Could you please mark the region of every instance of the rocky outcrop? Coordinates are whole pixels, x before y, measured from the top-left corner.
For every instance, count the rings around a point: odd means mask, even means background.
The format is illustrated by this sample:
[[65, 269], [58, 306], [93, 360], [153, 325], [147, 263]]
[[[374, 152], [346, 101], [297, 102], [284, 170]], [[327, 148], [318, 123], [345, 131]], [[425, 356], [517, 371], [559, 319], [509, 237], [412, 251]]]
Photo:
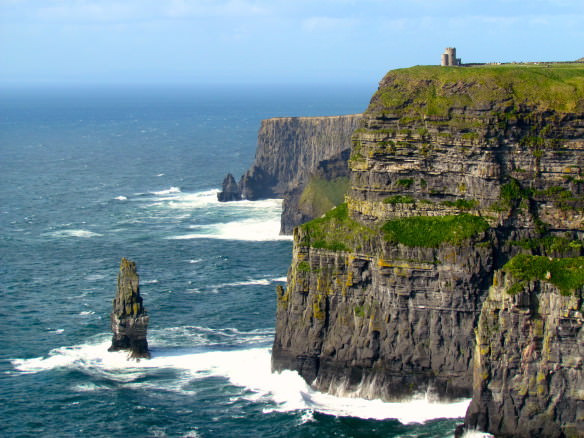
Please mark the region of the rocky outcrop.
[[[552, 67], [492, 67], [460, 68], [418, 67], [390, 72], [383, 80], [353, 137], [350, 165], [350, 187], [345, 204], [296, 229], [287, 288], [278, 290], [276, 331], [272, 359], [274, 370], [295, 369], [317, 388], [332, 392], [349, 391], [363, 396], [394, 399], [430, 390], [440, 397], [474, 396], [466, 425], [502, 436], [511, 436], [520, 424], [526, 434], [582, 432], [582, 392], [569, 385], [582, 385], [575, 359], [581, 352], [581, 289], [584, 279], [578, 257], [582, 255], [584, 223], [584, 68], [575, 65]], [[556, 272], [535, 270], [498, 295], [494, 295], [503, 268], [520, 256], [560, 257]], [[509, 387], [512, 377], [522, 370], [522, 352], [529, 350], [529, 361], [536, 361], [545, 335], [558, 344], [550, 359], [533, 365]], [[498, 308], [497, 317], [504, 326], [496, 348], [480, 352], [489, 335], [482, 329], [493, 306]], [[527, 300], [520, 288], [530, 288], [529, 306], [538, 310], [526, 316], [514, 300]], [[538, 370], [546, 373], [547, 392], [536, 402]], [[537, 282], [570, 278], [559, 293]], [[556, 412], [546, 418], [553, 424], [544, 428], [541, 412]], [[529, 326], [542, 322], [540, 333], [535, 338]], [[517, 352], [509, 353], [500, 364], [504, 349], [517, 347]], [[506, 415], [517, 415], [517, 419], [501, 421]]]
[[237, 201], [242, 200], [241, 191], [232, 174], [230, 172], [225, 178], [222, 185], [222, 191], [218, 193], [218, 201], [221, 202]]
[[[351, 145], [351, 135], [358, 125], [361, 114], [325, 117], [290, 117], [262, 120], [258, 136], [258, 145], [254, 162], [250, 169], [242, 176], [238, 186], [238, 191], [243, 199], [254, 200], [272, 198], [284, 198], [286, 214], [282, 224], [282, 231], [287, 234], [291, 232], [292, 228], [309, 218], [313, 218], [306, 209], [300, 211], [296, 203], [308, 183], [316, 172], [321, 177], [328, 175], [318, 169], [327, 166], [327, 163], [338, 162], [342, 167], [346, 167]], [[231, 200], [232, 194], [237, 194], [233, 187], [233, 183], [227, 177], [223, 184], [228, 183], [227, 193], [224, 186], [223, 192], [218, 195], [220, 201]]]
[[114, 351], [127, 350], [129, 353], [129, 357], [135, 359], [150, 358], [147, 340], [147, 330], [149, 319], [146, 311], [143, 306], [139, 290], [139, 277], [136, 271], [136, 266], [135, 262], [122, 258], [120, 265], [120, 270], [118, 275], [116, 296], [113, 301], [113, 308], [111, 316], [111, 326], [113, 334], [112, 340], [112, 344], [108, 351]]
[[512, 282], [501, 270], [495, 274], [495, 281], [483, 306], [476, 334], [473, 399], [467, 414], [465, 424], [470, 428], [489, 431], [497, 436], [520, 437], [584, 437], [584, 422], [582, 416], [584, 409], [584, 324], [581, 289], [565, 297], [556, 286], [540, 280], [528, 282], [514, 295], [508, 293]]

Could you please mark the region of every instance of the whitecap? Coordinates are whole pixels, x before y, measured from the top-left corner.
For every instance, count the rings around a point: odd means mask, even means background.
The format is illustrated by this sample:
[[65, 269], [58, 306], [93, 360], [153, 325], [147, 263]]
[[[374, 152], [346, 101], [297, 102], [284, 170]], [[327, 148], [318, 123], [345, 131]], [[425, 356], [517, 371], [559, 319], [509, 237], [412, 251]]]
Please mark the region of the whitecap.
[[89, 238], [102, 236], [102, 234], [97, 233], [90, 231], [82, 229], [70, 229], [57, 231], [49, 234], [53, 237], [61, 238], [68, 237], [72, 237]]
[[202, 239], [200, 238], [242, 241], [267, 241], [292, 240], [292, 236], [280, 235], [280, 219], [277, 217], [271, 220], [259, 219], [249, 219], [224, 223], [220, 223], [207, 225], [194, 225], [190, 228], [198, 230], [197, 232], [173, 236], [168, 239], [177, 240]]
[[105, 278], [108, 276], [105, 274], [90, 274], [85, 277], [85, 279], [88, 281], [97, 281]]
[[92, 383], [86, 383], [82, 384], [79, 384], [72, 387], [73, 391], [78, 392], [90, 392], [109, 389], [107, 386], [99, 385]]
[[141, 280], [141, 284], [145, 285], [148, 284], [155, 284], [159, 283], [159, 280], [155, 279], [151, 279], [153, 280]]
[[225, 287], [233, 287], [251, 285], [269, 285], [271, 280], [267, 279], [251, 279], [249, 280], [222, 284], [216, 287], [222, 288]]
[[251, 286], [257, 285], [258, 286], [267, 286], [271, 284], [273, 280], [267, 279], [252, 279], [248, 280], [235, 282], [223, 283], [220, 284], [207, 286], [205, 289], [197, 288], [188, 289], [187, 292], [196, 293], [201, 293], [204, 291], [209, 291], [213, 293], [219, 293], [222, 289], [230, 287]]
[[157, 177], [161, 177], [165, 175], [164, 173], [161, 173], [156, 175]]
[[462, 436], [462, 438], [489, 438], [494, 437], [494, 435], [476, 430], [465, 430]]
[[287, 282], [287, 277], [277, 277], [279, 278], [275, 278], [270, 281], [274, 282]]
[[[471, 400], [466, 399], [449, 403], [435, 402], [432, 397], [423, 396], [400, 402], [385, 402], [378, 400], [368, 400], [355, 397], [341, 397], [314, 391], [295, 371], [271, 372], [271, 353], [269, 348], [252, 348], [223, 351], [204, 351], [199, 348], [152, 348], [152, 359], [138, 362], [128, 361], [124, 352], [108, 353], [109, 341], [101, 343], [59, 348], [51, 351], [48, 357], [10, 360], [15, 369], [22, 373], [36, 373], [64, 367], [84, 370], [119, 383], [142, 386], [153, 384], [137, 381], [154, 369], [175, 369], [180, 375], [172, 382], [162, 383], [169, 390], [184, 392], [192, 380], [213, 376], [227, 378], [233, 385], [246, 389], [237, 396], [242, 399], [270, 401], [276, 405], [264, 411], [292, 412], [296, 411], [319, 412], [335, 416], [347, 416], [378, 420], [396, 419], [402, 423], [419, 423], [438, 418], [462, 418]], [[308, 412], [306, 420], [310, 418]]]
[[95, 314], [95, 312], [93, 311], [83, 311], [79, 313], [79, 315], [86, 316]]
[[191, 264], [195, 264], [199, 263], [203, 261], [203, 259], [192, 259], [188, 260], [188, 263]]
[[172, 194], [181, 193], [181, 189], [179, 187], [171, 186], [170, 188], [165, 190], [149, 192], [152, 194], [160, 196], [165, 195]]
[[124, 201], [128, 199], [126, 196], [118, 196], [113, 199], [115, 199], [120, 201]]

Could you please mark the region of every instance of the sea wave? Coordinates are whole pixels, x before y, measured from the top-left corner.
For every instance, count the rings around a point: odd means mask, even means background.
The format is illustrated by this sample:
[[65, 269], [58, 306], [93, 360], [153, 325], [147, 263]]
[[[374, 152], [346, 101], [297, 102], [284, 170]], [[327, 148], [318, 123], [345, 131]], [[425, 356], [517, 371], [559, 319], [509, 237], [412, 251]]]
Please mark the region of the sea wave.
[[150, 192], [151, 194], [158, 195], [166, 195], [170, 194], [181, 193], [181, 189], [178, 187], [172, 186], [168, 189], [167, 189], [159, 191], [154, 191]]
[[263, 219], [249, 219], [230, 222], [205, 225], [194, 225], [190, 228], [198, 231], [192, 233], [172, 236], [168, 239], [176, 240], [199, 239], [215, 239], [245, 241], [267, 241], [292, 240], [292, 236], [280, 235], [280, 220], [277, 216], [276, 218], [267, 220]]
[[490, 438], [495, 436], [488, 433], [475, 430], [467, 430], [463, 433], [462, 438]]
[[270, 279], [269, 278], [251, 279], [242, 281], [234, 282], [223, 283], [215, 285], [210, 285], [203, 288], [197, 288], [189, 289], [188, 292], [195, 293], [200, 293], [207, 292], [218, 293], [225, 288], [245, 286], [268, 286], [276, 282], [286, 281], [285, 277], [280, 278]]
[[66, 238], [73, 237], [86, 238], [99, 237], [103, 235], [101, 234], [87, 230], [81, 229], [67, 229], [65, 230], [61, 230], [49, 233], [50, 236], [58, 238]]
[[[347, 396], [341, 397], [314, 391], [295, 371], [271, 372], [271, 351], [266, 347], [211, 351], [194, 348], [152, 348], [152, 359], [138, 362], [128, 360], [125, 352], [111, 353], [107, 351], [109, 341], [54, 349], [47, 358], [13, 359], [11, 364], [19, 373], [37, 373], [59, 368], [69, 368], [80, 369], [119, 384], [128, 384], [133, 388], [164, 384], [148, 382], [147, 375], [157, 369], [173, 369], [178, 373], [174, 381], [164, 383], [166, 390], [188, 392], [188, 386], [193, 380], [209, 377], [223, 377], [233, 385], [245, 389], [234, 397], [255, 402], [269, 403], [264, 412], [283, 412], [304, 411], [303, 418], [309, 422], [312, 412], [319, 412], [335, 416], [346, 416], [378, 420], [395, 419], [405, 424], [419, 423], [438, 418], [462, 418], [471, 400], [466, 399], [449, 403], [435, 402], [432, 397], [423, 396], [400, 402], [385, 402], [378, 400], [369, 400]], [[103, 385], [94, 388], [88, 383], [79, 390], [101, 390], [108, 387]]]

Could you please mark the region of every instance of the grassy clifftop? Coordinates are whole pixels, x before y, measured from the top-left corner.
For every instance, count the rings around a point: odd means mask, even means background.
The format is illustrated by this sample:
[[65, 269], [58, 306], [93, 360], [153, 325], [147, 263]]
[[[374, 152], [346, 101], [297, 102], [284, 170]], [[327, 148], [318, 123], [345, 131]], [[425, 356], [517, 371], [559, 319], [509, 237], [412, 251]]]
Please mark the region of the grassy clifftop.
[[483, 109], [498, 107], [509, 110], [523, 106], [563, 113], [584, 111], [584, 64], [543, 64], [541, 65], [490, 65], [471, 67], [418, 66], [390, 71], [381, 82], [379, 91], [374, 95], [371, 106], [368, 111], [385, 111], [397, 115], [416, 114], [420, 116], [447, 116], [451, 109], [461, 107]]

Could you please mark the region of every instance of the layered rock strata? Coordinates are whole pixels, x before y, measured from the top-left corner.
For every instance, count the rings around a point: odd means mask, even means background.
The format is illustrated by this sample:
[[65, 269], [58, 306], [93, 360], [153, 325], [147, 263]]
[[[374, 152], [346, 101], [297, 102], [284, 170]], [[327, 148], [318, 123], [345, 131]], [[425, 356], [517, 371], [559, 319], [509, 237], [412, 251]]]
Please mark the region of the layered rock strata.
[[[220, 201], [243, 199], [254, 200], [272, 198], [285, 198], [285, 213], [282, 229], [286, 234], [291, 233], [292, 228], [308, 218], [313, 219], [306, 207], [301, 212], [297, 203], [306, 185], [315, 173], [320, 177], [328, 177], [323, 168], [331, 168], [331, 162], [339, 162], [346, 176], [347, 161], [351, 145], [351, 135], [358, 125], [361, 114], [324, 117], [287, 117], [262, 120], [258, 135], [258, 143], [255, 160], [250, 169], [241, 177], [236, 190], [229, 176], [225, 179], [223, 191], [217, 195]], [[331, 178], [336, 178], [338, 173], [334, 173]]]
[[150, 353], [148, 349], [147, 336], [147, 330], [149, 317], [142, 303], [142, 299], [139, 289], [139, 277], [136, 270], [136, 266], [135, 262], [122, 258], [120, 265], [120, 270], [118, 275], [116, 295], [113, 301], [113, 309], [111, 315], [111, 326], [113, 334], [112, 340], [112, 344], [108, 351], [114, 351], [127, 350], [131, 359], [150, 358]]
[[[495, 281], [483, 306], [476, 333], [473, 400], [468, 410], [465, 423], [469, 428], [492, 431], [498, 436], [521, 437], [584, 437], [584, 422], [582, 416], [584, 412], [584, 324], [581, 289], [567, 296], [562, 295], [558, 288], [545, 281], [532, 281], [525, 284], [514, 296], [507, 293], [513, 282], [500, 270], [495, 275]], [[584, 269], [584, 257], [581, 265], [580, 269]]]
[[[475, 396], [466, 424], [502, 436], [512, 436], [519, 423], [526, 436], [554, 430], [581, 432], [583, 392], [570, 386], [581, 384], [581, 366], [573, 362], [582, 349], [580, 319], [584, 266], [573, 268], [582, 254], [584, 223], [584, 69], [580, 67], [482, 67], [472, 68], [419, 67], [390, 72], [383, 80], [353, 137], [350, 165], [351, 188], [343, 205], [295, 230], [293, 256], [286, 289], [278, 290], [276, 331], [272, 360], [274, 370], [295, 369], [313, 386], [330, 392], [347, 392], [390, 400], [431, 390], [439, 397]], [[496, 301], [493, 286], [503, 268], [521, 254], [561, 258], [563, 267], [550, 281], [569, 277], [568, 299], [549, 286], [531, 294], [531, 303], [538, 303], [537, 317], [518, 313], [512, 299]], [[520, 359], [497, 364], [504, 349], [528, 349], [533, 360], [545, 335], [561, 344], [549, 352], [555, 359], [535, 365], [511, 386], [504, 382], [523, 369]], [[495, 353], [479, 352], [486, 333], [480, 330], [493, 306], [499, 306], [498, 319], [505, 319], [505, 330]], [[534, 405], [536, 396], [523, 390], [538, 390], [536, 369], [545, 370], [547, 391]], [[538, 272], [535, 278], [521, 281], [505, 293], [511, 296], [531, 281], [546, 281], [549, 271]], [[534, 317], [544, 321], [538, 339], [526, 328]], [[570, 336], [560, 335], [562, 323], [569, 327]], [[506, 415], [517, 415], [515, 420], [499, 421]], [[570, 413], [557, 413], [564, 406]], [[551, 369], [559, 377], [549, 377]]]

